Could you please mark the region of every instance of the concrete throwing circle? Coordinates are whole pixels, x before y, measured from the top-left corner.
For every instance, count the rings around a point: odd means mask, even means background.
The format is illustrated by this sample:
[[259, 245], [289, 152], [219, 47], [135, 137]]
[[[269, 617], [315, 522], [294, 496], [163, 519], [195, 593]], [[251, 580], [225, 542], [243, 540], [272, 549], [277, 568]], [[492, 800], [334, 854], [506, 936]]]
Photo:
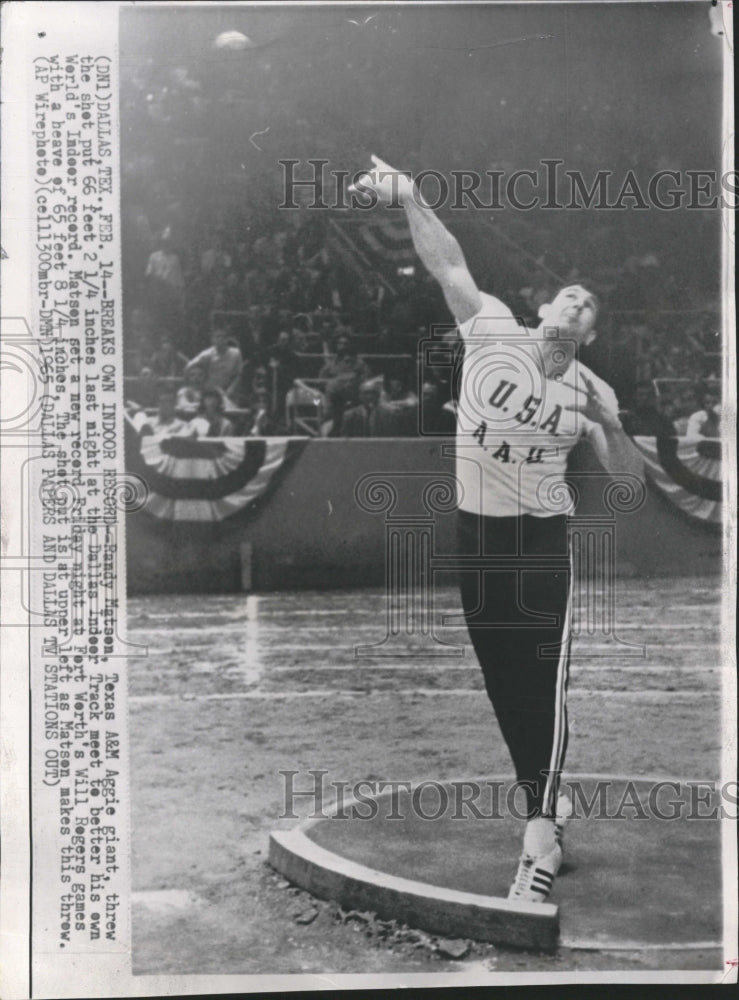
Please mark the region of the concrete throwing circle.
[[664, 777], [631, 779], [612, 775], [576, 775], [563, 778], [562, 787], [572, 797], [572, 815], [566, 824], [564, 862], [548, 903], [511, 903], [505, 898], [516, 869], [524, 829], [523, 792], [511, 777], [426, 781], [372, 789], [369, 782], [354, 797], [291, 830], [271, 833], [269, 862], [285, 877], [318, 896], [334, 900], [346, 908], [372, 910], [385, 920], [394, 918], [427, 931], [549, 951], [558, 945], [609, 950], [721, 948], [722, 883], [721, 874], [721, 817], [725, 806], [716, 782], [685, 781]]

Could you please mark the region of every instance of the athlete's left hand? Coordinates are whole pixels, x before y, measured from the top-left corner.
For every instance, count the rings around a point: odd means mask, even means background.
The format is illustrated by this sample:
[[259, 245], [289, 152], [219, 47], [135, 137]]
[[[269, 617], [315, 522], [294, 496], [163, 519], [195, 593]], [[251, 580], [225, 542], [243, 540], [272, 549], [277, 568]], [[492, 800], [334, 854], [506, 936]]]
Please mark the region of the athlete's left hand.
[[561, 383], [577, 392], [578, 403], [564, 407], [566, 410], [579, 413], [592, 422], [601, 424], [605, 429], [616, 431], [623, 429], [617, 412], [613, 410], [592, 380], [581, 372], [579, 376], [582, 385], [574, 385], [570, 383]]

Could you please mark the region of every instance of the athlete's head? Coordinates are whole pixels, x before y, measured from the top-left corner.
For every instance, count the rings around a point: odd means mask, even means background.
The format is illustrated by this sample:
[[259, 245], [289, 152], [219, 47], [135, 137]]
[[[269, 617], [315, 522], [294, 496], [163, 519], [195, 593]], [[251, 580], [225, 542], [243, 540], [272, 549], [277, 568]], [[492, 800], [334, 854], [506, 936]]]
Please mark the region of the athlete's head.
[[568, 337], [577, 341], [578, 346], [588, 345], [596, 337], [595, 322], [598, 314], [599, 304], [596, 296], [580, 284], [564, 286], [554, 297], [551, 302], [544, 304], [538, 308], [543, 327], [556, 328]]

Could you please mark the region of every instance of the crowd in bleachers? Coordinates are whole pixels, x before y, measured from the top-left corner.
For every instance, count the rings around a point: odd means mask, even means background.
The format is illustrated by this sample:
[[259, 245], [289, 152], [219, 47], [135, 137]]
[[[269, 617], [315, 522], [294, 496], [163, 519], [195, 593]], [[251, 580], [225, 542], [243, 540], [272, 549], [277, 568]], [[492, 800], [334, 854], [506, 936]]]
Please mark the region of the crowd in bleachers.
[[[329, 436], [404, 436], [424, 430], [453, 431], [453, 386], [448, 371], [419, 364], [419, 345], [433, 324], [452, 323], [438, 289], [420, 265], [396, 269], [389, 280], [382, 261], [364, 261], [338, 242], [325, 211], [279, 211], [281, 172], [274, 157], [262, 160], [239, 139], [238, 121], [269, 121], [272, 136], [287, 128], [293, 157], [321, 154], [339, 164], [352, 140], [333, 124], [281, 105], [274, 75], [263, 68], [259, 87], [247, 92], [243, 66], [229, 78], [228, 67], [210, 66], [211, 80], [184, 66], [166, 68], [152, 58], [122, 65], [121, 105], [126, 138], [122, 158], [125, 375], [130, 412], [146, 412], [179, 433], [252, 435], [302, 433]], [[717, 410], [710, 401], [721, 376], [718, 301], [697, 262], [691, 272], [675, 264], [666, 245], [654, 251], [647, 239], [619, 237], [621, 219], [593, 225], [579, 241], [569, 240], [567, 212], [537, 217], [534, 235], [531, 219], [506, 215], [507, 246], [497, 242], [491, 228], [486, 235], [490, 249], [488, 274], [478, 260], [474, 269], [481, 286], [504, 300], [529, 322], [556, 289], [555, 271], [566, 282], [587, 282], [607, 305], [592, 357], [584, 359], [617, 388], [629, 428], [687, 429], [692, 414]], [[710, 417], [699, 425], [712, 430]]]
[[[185, 253], [166, 230], [146, 258], [139, 259], [140, 277], [126, 297], [130, 307], [125, 331], [127, 395], [134, 405], [153, 409], [163, 382], [174, 388], [177, 418], [190, 420], [201, 415], [203, 391], [216, 390], [231, 431], [238, 434], [302, 433], [339, 436], [409, 436], [430, 425], [451, 430], [452, 387], [447, 370], [419, 369], [419, 344], [427, 334], [430, 315], [443, 322], [450, 320], [430, 279], [422, 273], [407, 275], [388, 292], [380, 275], [350, 273], [312, 218], [310, 224], [261, 234], [251, 241], [213, 229]], [[639, 411], [639, 417], [627, 417], [627, 426], [679, 432], [698, 408], [699, 397], [720, 381], [720, 338], [717, 312], [707, 309], [681, 312], [652, 307], [606, 311], [601, 339], [607, 353], [601, 365], [615, 377], [627, 413]], [[533, 267], [533, 284], [506, 291], [513, 309], [530, 320], [553, 291], [551, 276]], [[638, 301], [623, 280], [640, 271], [630, 263], [620, 272], [608, 298], [622, 308]], [[649, 386], [650, 406], [644, 409], [645, 386]], [[425, 407], [439, 412], [418, 415]], [[655, 269], [649, 259], [641, 269]]]

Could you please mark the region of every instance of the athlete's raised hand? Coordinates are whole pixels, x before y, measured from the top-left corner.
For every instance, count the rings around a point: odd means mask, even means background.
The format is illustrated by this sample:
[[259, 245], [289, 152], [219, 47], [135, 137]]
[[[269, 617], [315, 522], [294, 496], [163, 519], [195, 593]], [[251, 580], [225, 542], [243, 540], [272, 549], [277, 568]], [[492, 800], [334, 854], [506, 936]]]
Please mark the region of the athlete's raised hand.
[[358, 177], [355, 183], [349, 187], [349, 191], [358, 194], [371, 191], [375, 193], [377, 202], [384, 205], [401, 204], [407, 199], [413, 196], [413, 181], [408, 175], [394, 168], [373, 154], [371, 156], [372, 168]]
[[567, 410], [579, 413], [591, 422], [600, 424], [607, 429], [614, 430], [621, 430], [621, 424], [618, 414], [614, 410], [612, 405], [589, 377], [580, 371], [580, 379], [583, 385], [575, 385], [562, 381], [563, 385], [576, 390], [577, 394], [577, 402], [564, 408]]
[[449, 308], [460, 324], [477, 314], [482, 306], [481, 296], [465, 262], [464, 256], [455, 237], [448, 231], [434, 212], [424, 201], [410, 176], [394, 168], [373, 154], [371, 169], [360, 175], [349, 189], [358, 198], [363, 197], [367, 202], [360, 207], [370, 208], [377, 204], [403, 207], [408, 222], [414, 246], [422, 262], [431, 274], [440, 284]]

